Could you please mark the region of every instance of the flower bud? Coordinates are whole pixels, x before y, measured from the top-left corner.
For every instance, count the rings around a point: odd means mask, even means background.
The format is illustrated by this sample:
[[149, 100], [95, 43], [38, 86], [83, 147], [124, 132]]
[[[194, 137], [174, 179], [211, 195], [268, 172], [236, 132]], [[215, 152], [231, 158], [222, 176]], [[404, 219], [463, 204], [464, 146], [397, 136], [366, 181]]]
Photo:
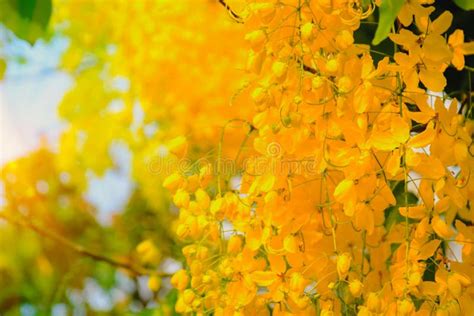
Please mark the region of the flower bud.
[[363, 285], [360, 280], [357, 279], [352, 281], [349, 284], [349, 290], [353, 297], [358, 297], [361, 295], [363, 287]]
[[274, 62], [272, 66], [272, 71], [276, 78], [279, 79], [283, 79], [286, 75], [288, 67], [288, 65], [287, 64], [283, 62], [277, 61], [278, 62]]
[[151, 275], [148, 280], [148, 286], [151, 291], [156, 292], [160, 289], [161, 284], [161, 280], [158, 276], [154, 275]]
[[164, 179], [163, 183], [163, 187], [173, 192], [182, 184], [184, 180], [182, 176], [178, 173], [173, 173]]
[[181, 291], [182, 290], [183, 290], [186, 288], [189, 281], [189, 276], [188, 276], [186, 271], [182, 269], [178, 271], [172, 276], [172, 277], [170, 281], [172, 285], [172, 286]]
[[347, 275], [350, 268], [351, 262], [351, 258], [349, 254], [348, 253], [344, 253], [344, 254], [338, 256], [336, 264], [337, 268], [337, 271], [340, 279], [344, 279]]
[[189, 194], [186, 190], [180, 189], [178, 189], [175, 194], [173, 198], [173, 201], [175, 205], [179, 208], [187, 208], [189, 205], [190, 198]]
[[195, 296], [194, 292], [190, 289], [186, 289], [183, 293], [183, 297], [184, 303], [188, 304], [188, 305], [192, 303], [195, 297]]
[[173, 139], [168, 143], [167, 147], [169, 151], [179, 157], [181, 157], [186, 153], [187, 147], [187, 142], [186, 137], [182, 136], [180, 136]]
[[325, 67], [326, 65], [326, 70], [332, 73], [333, 73], [337, 71], [339, 67], [339, 64], [337, 60], [338, 59], [332, 58], [327, 61]]
[[201, 209], [206, 210], [209, 208], [210, 202], [210, 198], [206, 191], [202, 189], [198, 189], [195, 193], [195, 195], [196, 201]]
[[300, 27], [301, 37], [304, 40], [308, 40], [312, 39], [314, 24], [310, 22], [307, 22]]

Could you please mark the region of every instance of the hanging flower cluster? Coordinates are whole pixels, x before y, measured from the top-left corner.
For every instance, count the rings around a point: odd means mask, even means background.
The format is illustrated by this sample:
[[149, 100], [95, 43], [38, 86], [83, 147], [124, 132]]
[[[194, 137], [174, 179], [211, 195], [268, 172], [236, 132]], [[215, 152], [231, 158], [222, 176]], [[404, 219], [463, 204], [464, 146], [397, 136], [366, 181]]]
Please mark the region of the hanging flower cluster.
[[459, 113], [460, 102], [441, 93], [447, 84], [443, 72], [450, 66], [463, 70], [465, 55], [474, 53], [473, 43], [465, 43], [461, 29], [446, 35], [453, 16], [447, 10], [434, 19], [432, 1], [409, 0], [399, 12], [397, 26], [389, 36], [395, 47], [395, 53], [374, 63], [370, 46], [355, 43], [354, 33], [375, 8], [366, 1], [342, 0], [270, 0], [249, 2], [242, 16], [249, 31], [244, 37], [248, 45], [249, 108], [254, 111], [253, 120], [235, 121], [247, 126], [250, 149], [243, 152], [235, 163], [244, 162], [240, 176], [228, 173], [220, 161], [215, 165], [205, 165], [196, 172], [179, 170], [165, 179], [164, 186], [172, 192], [174, 204], [180, 209], [175, 233], [182, 242], [186, 265], [172, 277], [171, 282], [180, 292], [175, 311], [200, 315], [335, 315], [467, 315], [474, 307], [472, 243], [474, 239], [472, 207], [474, 184], [470, 177], [474, 167], [472, 138], [474, 124]]

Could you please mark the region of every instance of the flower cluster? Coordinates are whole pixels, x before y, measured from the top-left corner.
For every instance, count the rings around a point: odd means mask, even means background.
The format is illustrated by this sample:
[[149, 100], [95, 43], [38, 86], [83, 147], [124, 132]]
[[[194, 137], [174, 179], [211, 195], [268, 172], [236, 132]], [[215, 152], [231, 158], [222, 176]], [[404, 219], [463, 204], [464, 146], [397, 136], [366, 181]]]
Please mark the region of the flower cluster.
[[[265, 157], [269, 164], [277, 164], [286, 159], [302, 160], [311, 156], [318, 173], [271, 173], [255, 173], [250, 163], [241, 174], [231, 178], [218, 172], [214, 177], [205, 165], [198, 172], [174, 173], [164, 180], [164, 186], [172, 192], [174, 204], [180, 209], [175, 233], [184, 244], [182, 251], [186, 259], [186, 266], [172, 277], [171, 283], [181, 292], [175, 308], [179, 313], [226, 315], [312, 315], [354, 314], [361, 315], [466, 315], [474, 306], [472, 241], [473, 237], [471, 205], [473, 200], [474, 186], [470, 176], [474, 166], [472, 136], [474, 124], [459, 113], [460, 102], [441, 93], [446, 84], [443, 73], [447, 67], [464, 68], [464, 55], [474, 53], [472, 44], [464, 42], [461, 29], [447, 35], [452, 19], [451, 13], [445, 12], [434, 19], [432, 1], [412, 0], [406, 2], [400, 11], [397, 26], [389, 36], [396, 49], [394, 56], [387, 56], [375, 64], [370, 46], [356, 43], [353, 35], [374, 10], [374, 4], [351, 0], [252, 0], [240, 14], [250, 31], [244, 36], [249, 48], [247, 68], [249, 104], [254, 118], [245, 122], [252, 147], [245, 153]], [[269, 145], [277, 143], [281, 150], [276, 154], [268, 151]]]

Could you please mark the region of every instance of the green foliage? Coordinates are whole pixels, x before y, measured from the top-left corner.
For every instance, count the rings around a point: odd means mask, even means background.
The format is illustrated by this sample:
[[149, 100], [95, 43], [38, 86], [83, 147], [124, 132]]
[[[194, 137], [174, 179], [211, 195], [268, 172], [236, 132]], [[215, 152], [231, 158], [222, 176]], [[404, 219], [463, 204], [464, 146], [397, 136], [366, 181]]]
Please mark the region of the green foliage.
[[6, 61], [2, 58], [0, 58], [0, 80], [2, 80], [5, 74], [6, 70]]
[[44, 36], [52, 13], [52, 0], [5, 0], [0, 2], [0, 22], [8, 28], [18, 37], [26, 41], [32, 45], [40, 38]]
[[404, 3], [404, 0], [383, 0], [379, 8], [379, 17], [378, 26], [374, 37], [371, 44], [377, 45], [381, 42], [387, 37], [398, 14]]
[[385, 216], [386, 220], [384, 225], [386, 229], [390, 229], [394, 224], [405, 221], [405, 217], [402, 216], [399, 211], [399, 207], [407, 205], [415, 205], [418, 201], [418, 197], [414, 193], [410, 192], [405, 192], [404, 183], [402, 182], [397, 182], [394, 187], [393, 192], [397, 202], [395, 206], [391, 206], [385, 210]]
[[474, 1], [472, 0], [453, 0], [456, 4], [456, 5], [465, 10], [474, 10]]

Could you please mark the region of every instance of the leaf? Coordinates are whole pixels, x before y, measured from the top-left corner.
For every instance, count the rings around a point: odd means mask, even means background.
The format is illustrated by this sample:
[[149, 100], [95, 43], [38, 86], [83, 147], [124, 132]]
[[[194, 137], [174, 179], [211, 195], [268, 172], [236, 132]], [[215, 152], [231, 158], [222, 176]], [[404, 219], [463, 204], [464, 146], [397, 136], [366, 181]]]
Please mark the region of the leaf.
[[456, 5], [464, 10], [474, 10], [474, 1], [472, 0], [453, 0]]
[[7, 65], [5, 60], [2, 58], [0, 58], [0, 79], [1, 81], [4, 77], [6, 70]]
[[5, 0], [0, 2], [0, 22], [12, 31], [18, 38], [25, 40], [31, 44], [34, 44], [38, 39], [44, 35], [50, 20], [52, 12], [52, 0]]
[[372, 41], [372, 45], [377, 45], [387, 37], [396, 18], [398, 14], [404, 3], [404, 0], [383, 0], [379, 8], [379, 19], [377, 29], [374, 37]]

